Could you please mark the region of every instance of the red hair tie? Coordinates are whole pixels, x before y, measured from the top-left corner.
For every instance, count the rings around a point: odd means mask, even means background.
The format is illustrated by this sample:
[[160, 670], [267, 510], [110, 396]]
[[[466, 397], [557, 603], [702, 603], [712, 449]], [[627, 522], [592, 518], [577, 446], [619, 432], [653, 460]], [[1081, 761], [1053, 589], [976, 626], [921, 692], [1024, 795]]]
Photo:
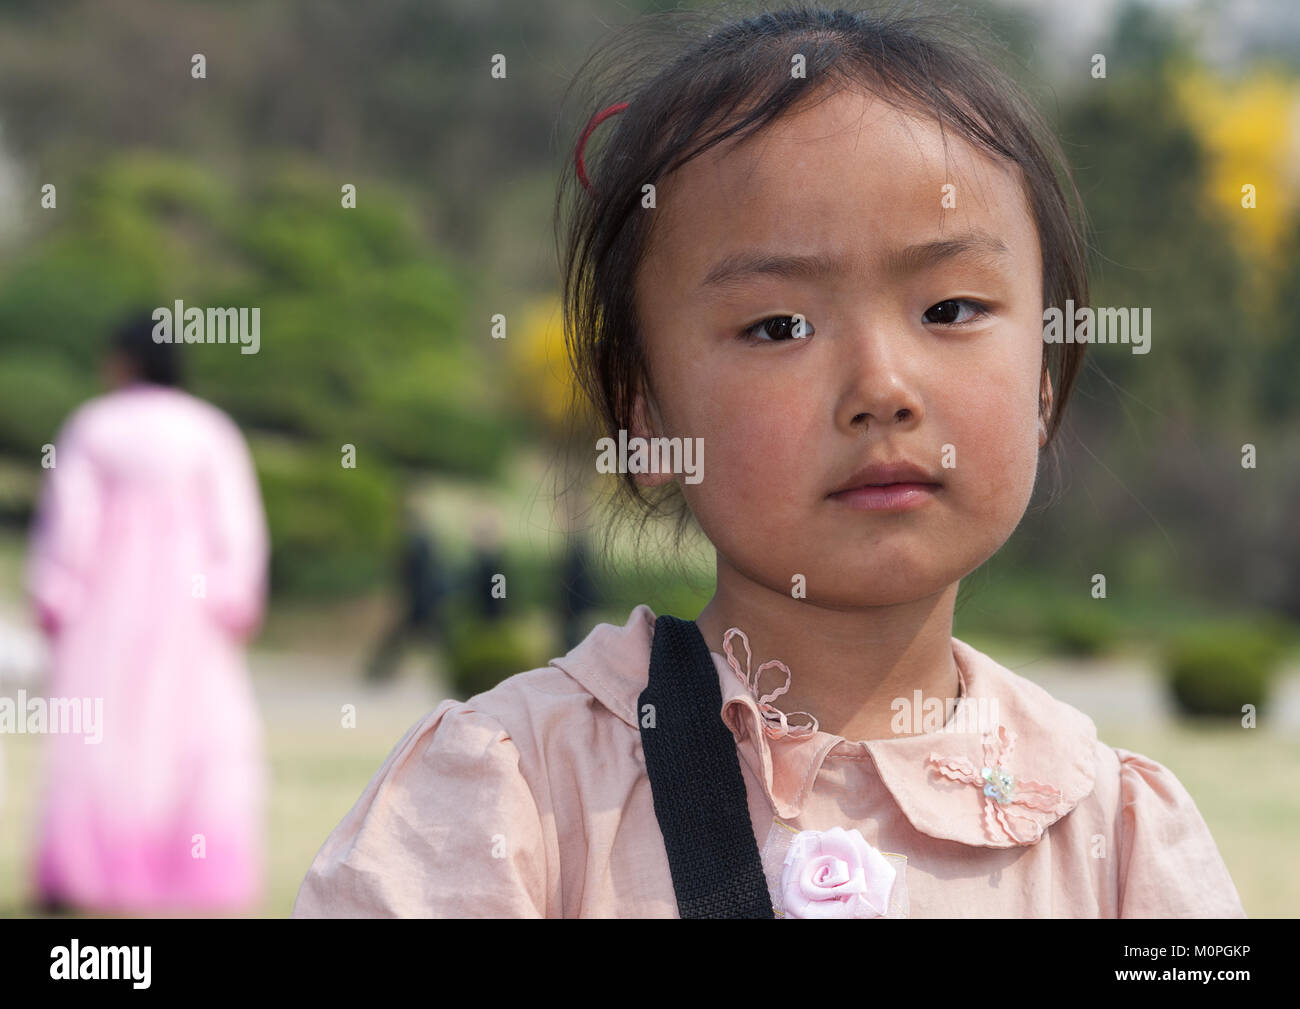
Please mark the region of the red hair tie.
[[575, 150], [575, 159], [577, 175], [580, 182], [589, 193], [594, 196], [595, 192], [588, 179], [583, 159], [583, 150], [588, 139], [595, 127], [609, 117], [625, 110], [628, 106], [629, 102], [620, 102], [612, 105], [594, 115], [584, 130]]

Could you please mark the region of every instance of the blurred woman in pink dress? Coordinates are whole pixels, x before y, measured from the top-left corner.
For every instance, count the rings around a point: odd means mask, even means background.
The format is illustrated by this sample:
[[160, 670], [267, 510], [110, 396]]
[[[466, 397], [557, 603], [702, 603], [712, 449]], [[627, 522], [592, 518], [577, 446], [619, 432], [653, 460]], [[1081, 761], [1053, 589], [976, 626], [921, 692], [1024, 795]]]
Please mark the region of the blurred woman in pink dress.
[[[248, 449], [235, 423], [218, 409], [180, 390], [177, 345], [154, 343], [152, 319], [144, 315], [118, 328], [105, 368], [114, 391], [85, 403], [66, 422], [44, 464], [47, 468], [29, 555], [28, 585], [41, 625], [50, 638], [49, 697], [102, 699], [101, 737], [50, 733], [35, 866], [37, 895], [43, 906], [126, 912], [231, 912], [254, 910], [263, 889], [262, 822], [267, 781], [261, 727], [243, 654], [244, 643], [260, 624], [266, 591], [268, 536], [260, 494]], [[227, 345], [198, 345], [198, 352], [225, 353]]]

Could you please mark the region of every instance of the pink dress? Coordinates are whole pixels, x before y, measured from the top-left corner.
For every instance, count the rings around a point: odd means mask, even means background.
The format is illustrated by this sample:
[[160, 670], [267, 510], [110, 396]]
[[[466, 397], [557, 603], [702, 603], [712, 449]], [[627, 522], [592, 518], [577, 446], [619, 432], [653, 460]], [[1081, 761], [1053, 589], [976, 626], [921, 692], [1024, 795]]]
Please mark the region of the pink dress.
[[140, 383], [89, 401], [76, 411], [61, 430], [40, 501], [29, 558], [28, 585], [41, 625], [50, 637], [49, 696], [103, 701], [97, 735], [50, 732], [37, 847], [36, 882], [41, 894], [79, 907], [126, 911], [159, 909], [240, 910], [258, 900], [262, 887], [262, 820], [266, 781], [261, 728], [243, 655], [243, 642], [260, 623], [266, 586], [268, 534], [252, 460], [237, 426], [218, 409], [180, 390]]
[[[771, 713], [724, 656], [725, 642], [708, 641], [721, 686], [721, 717], [736, 741], [754, 835], [767, 869], [803, 831], [823, 832], [825, 845], [852, 831], [890, 862], [909, 899], [906, 906], [891, 899], [889, 917], [1245, 917], [1232, 879], [1192, 798], [1171, 771], [1147, 757], [1101, 743], [1089, 718], [955, 637], [951, 642], [963, 690], [949, 720], [934, 731], [859, 742], [817, 730], [805, 738], [770, 732]], [[623, 626], [600, 624], [571, 652], [464, 702], [445, 700], [409, 730], [323, 845], [301, 886], [294, 909], [296, 917], [678, 917], [677, 902], [642, 750], [636, 701], [647, 680], [655, 614], [642, 604]], [[1012, 775], [1001, 804], [990, 798], [982, 772], [988, 762]], [[774, 911], [784, 895], [769, 877]], [[1002, 727], [987, 733], [984, 716]]]

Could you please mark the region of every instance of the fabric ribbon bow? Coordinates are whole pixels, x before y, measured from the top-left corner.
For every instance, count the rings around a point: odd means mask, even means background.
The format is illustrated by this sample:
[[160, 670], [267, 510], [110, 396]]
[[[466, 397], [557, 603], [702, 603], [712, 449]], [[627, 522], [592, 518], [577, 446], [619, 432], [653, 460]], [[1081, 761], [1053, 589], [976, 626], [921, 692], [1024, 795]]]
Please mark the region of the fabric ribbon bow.
[[[763, 732], [771, 739], [789, 738], [794, 739], [811, 738], [818, 730], [817, 718], [806, 712], [795, 712], [794, 715], [806, 715], [810, 722], [806, 725], [790, 726], [786, 714], [770, 703], [789, 690], [792, 675], [790, 669], [777, 659], [762, 663], [754, 673], [750, 675], [751, 654], [747, 636], [739, 628], [733, 627], [726, 631], [723, 641], [723, 648], [728, 664], [756, 702], [763, 720]], [[760, 694], [759, 682], [763, 671], [770, 667], [780, 668], [786, 675], [785, 684], [769, 694]], [[733, 636], [739, 636], [745, 648], [746, 656], [745, 671], [742, 672], [734, 656], [730, 642]]]
[[931, 751], [928, 762], [943, 777], [981, 787], [984, 795], [984, 826], [989, 839], [997, 841], [1004, 835], [1018, 844], [1035, 844], [1042, 835], [1042, 828], [1033, 818], [1013, 812], [1010, 807], [1017, 805], [1052, 813], [1062, 801], [1061, 792], [1053, 786], [1030, 780], [1017, 781], [1006, 767], [1014, 748], [1015, 736], [1002, 724], [997, 729], [983, 736], [984, 766], [978, 770], [962, 757], [943, 757]]

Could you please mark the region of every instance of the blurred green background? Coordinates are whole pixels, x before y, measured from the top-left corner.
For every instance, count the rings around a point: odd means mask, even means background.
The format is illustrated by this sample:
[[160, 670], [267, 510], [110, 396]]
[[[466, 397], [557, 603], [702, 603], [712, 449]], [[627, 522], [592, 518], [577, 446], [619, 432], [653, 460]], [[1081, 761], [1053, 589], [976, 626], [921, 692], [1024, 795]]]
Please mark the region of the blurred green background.
[[[0, 2], [0, 617], [15, 629], [29, 624], [20, 581], [25, 537], [40, 480], [39, 451], [78, 402], [100, 391], [94, 370], [110, 324], [137, 303], [248, 304], [263, 308], [261, 353], [189, 353], [190, 387], [238, 420], [254, 451], [273, 538], [271, 609], [252, 661], [275, 762], [271, 889], [264, 913], [286, 914], [312, 855], [402, 733], [439, 698], [540, 664], [565, 650], [551, 612], [566, 520], [553, 501], [569, 387], [564, 371], [551, 217], [556, 175], [572, 165], [557, 113], [563, 88], [605, 26], [672, 5], [586, 0], [459, 4], [426, 1], [110, 2]], [[1103, 738], [1169, 765], [1192, 793], [1216, 836], [1250, 915], [1294, 915], [1300, 905], [1295, 843], [1300, 833], [1300, 723], [1295, 630], [1300, 614], [1300, 320], [1289, 304], [1300, 281], [1300, 22], [1281, 0], [1248, 17], [1213, 3], [1099, 4], [1085, 15], [1066, 2], [971, 5], [1007, 43], [1021, 78], [1060, 133], [1091, 219], [1093, 303], [1152, 307], [1152, 353], [1094, 347], [1062, 436], [1061, 480], [1046, 470], [1025, 522], [999, 554], [963, 584], [954, 633], [1093, 714]], [[360, 664], [396, 611], [393, 577], [403, 501], [412, 503], [454, 568], [470, 563], [473, 526], [486, 514], [499, 516], [509, 581], [508, 631], [468, 629], [429, 671], [413, 656], [397, 685], [361, 685]], [[711, 556], [698, 542], [687, 553], [692, 579], [619, 539], [589, 619], [623, 622], [632, 605], [693, 617], [711, 594]], [[21, 913], [37, 749], [25, 736], [4, 739], [6, 808], [0, 839], [0, 914]], [[338, 729], [338, 703], [359, 704], [358, 729]], [[1259, 728], [1240, 728], [1241, 703], [1259, 704]], [[506, 81], [486, 72], [494, 52], [509, 54]], [[189, 78], [193, 52], [206, 54], [208, 79]], [[57, 211], [40, 208], [43, 185], [57, 186]], [[341, 445], [356, 445], [356, 469], [339, 467]], [[1094, 52], [1108, 58], [1104, 81], [1089, 74]], [[1095, 572], [1106, 573], [1107, 599], [1090, 596]], [[1244, 183], [1257, 187], [1257, 209], [1240, 206]], [[356, 186], [356, 209], [340, 209], [343, 185]], [[507, 339], [491, 338], [496, 314], [507, 319]], [[1241, 467], [1243, 445], [1255, 445], [1256, 467]]]

